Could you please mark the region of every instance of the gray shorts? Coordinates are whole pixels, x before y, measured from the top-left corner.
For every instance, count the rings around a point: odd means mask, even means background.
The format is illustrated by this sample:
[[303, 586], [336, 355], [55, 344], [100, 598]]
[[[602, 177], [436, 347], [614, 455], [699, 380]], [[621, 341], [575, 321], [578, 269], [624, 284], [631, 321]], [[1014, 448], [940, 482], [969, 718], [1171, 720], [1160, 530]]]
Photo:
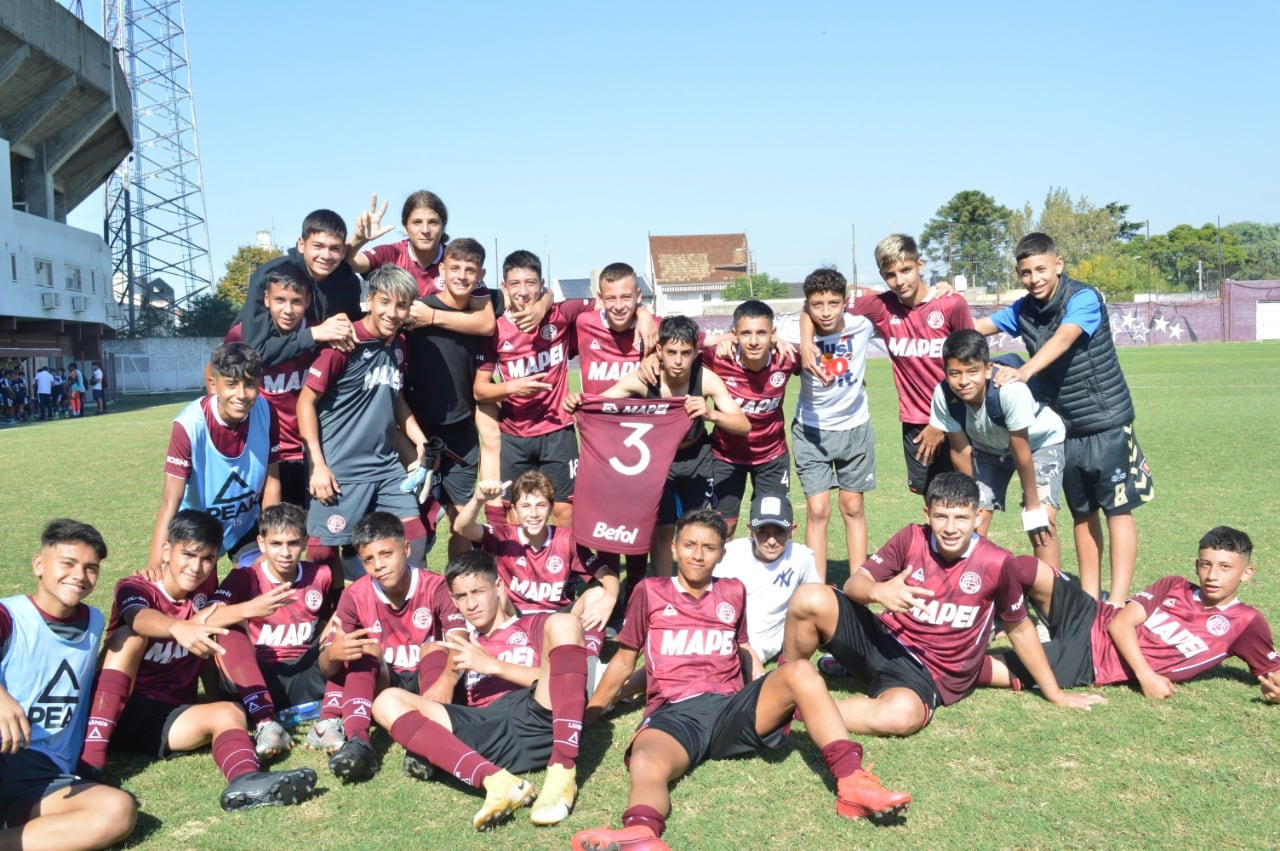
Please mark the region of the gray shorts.
[[376, 510], [387, 511], [402, 519], [418, 518], [418, 504], [415, 495], [401, 492], [399, 486], [404, 477], [402, 471], [381, 481], [355, 482], [340, 482], [341, 491], [332, 505], [325, 505], [318, 499], [312, 499], [307, 515], [307, 534], [327, 546], [349, 544], [351, 540], [351, 529], [357, 521]]
[[[980, 507], [986, 511], [1005, 510], [1007, 487], [1012, 477], [1016, 475], [1016, 467], [1011, 453], [999, 457], [980, 451], [975, 446], [973, 454], [976, 478], [980, 492]], [[1051, 506], [1056, 509], [1061, 507], [1058, 495], [1061, 491], [1065, 457], [1063, 443], [1044, 445], [1032, 453], [1040, 504]]]
[[842, 491], [861, 493], [875, 490], [875, 433], [870, 421], [850, 429], [836, 430], [825, 430], [801, 424], [798, 419], [792, 422], [792, 449], [797, 475], [807, 498], [837, 487]]

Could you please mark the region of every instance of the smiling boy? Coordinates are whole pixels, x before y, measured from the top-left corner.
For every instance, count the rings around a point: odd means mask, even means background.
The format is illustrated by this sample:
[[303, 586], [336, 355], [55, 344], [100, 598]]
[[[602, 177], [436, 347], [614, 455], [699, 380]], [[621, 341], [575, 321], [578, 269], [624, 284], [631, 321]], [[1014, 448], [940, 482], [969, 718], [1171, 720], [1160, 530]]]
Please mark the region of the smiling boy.
[[256, 541], [256, 520], [260, 509], [280, 501], [279, 467], [280, 447], [278, 422], [269, 403], [258, 392], [263, 369], [261, 357], [244, 342], [218, 345], [209, 359], [208, 395], [186, 406], [175, 419], [166, 456], [162, 496], [153, 531], [149, 565], [153, 570], [160, 565], [169, 522], [180, 508], [206, 511], [219, 519], [224, 530], [219, 553], [226, 552], [233, 560]]
[[32, 567], [37, 581], [34, 594], [0, 599], [0, 779], [0, 847], [31, 848], [104, 848], [129, 836], [136, 821], [137, 804], [128, 793], [79, 777], [74, 771], [84, 739], [96, 656], [104, 625], [101, 613], [82, 602], [95, 588], [108, 549], [100, 534], [91, 525], [61, 518], [46, 524]]

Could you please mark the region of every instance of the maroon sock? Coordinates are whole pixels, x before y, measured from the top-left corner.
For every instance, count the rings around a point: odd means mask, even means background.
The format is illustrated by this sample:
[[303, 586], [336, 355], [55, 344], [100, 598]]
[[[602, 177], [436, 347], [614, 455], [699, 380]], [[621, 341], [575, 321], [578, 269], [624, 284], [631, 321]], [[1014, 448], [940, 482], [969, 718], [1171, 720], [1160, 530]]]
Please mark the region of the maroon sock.
[[371, 722], [371, 707], [377, 680], [377, 658], [363, 654], [360, 658], [349, 663], [344, 683], [342, 706], [342, 715], [344, 732], [348, 740], [357, 739], [368, 743]]
[[239, 629], [231, 629], [218, 641], [225, 651], [219, 658], [218, 663], [227, 679], [232, 683], [251, 721], [251, 728], [273, 717], [275, 708], [263, 675], [258, 663], [255, 650], [247, 635]]
[[575, 645], [562, 645], [551, 650], [548, 656], [550, 672], [548, 686], [551, 705], [553, 742], [549, 765], [559, 764], [567, 768], [573, 768], [579, 751], [579, 744], [586, 701], [587, 653], [586, 648]]
[[131, 692], [133, 683], [129, 675], [120, 671], [104, 669], [100, 675], [93, 697], [81, 759], [86, 765], [99, 770], [105, 767], [109, 740]]
[[623, 813], [622, 822], [624, 827], [643, 826], [652, 830], [655, 836], [660, 836], [665, 830], [665, 816], [654, 808], [646, 805], [636, 805], [627, 808]]
[[334, 679], [326, 682], [321, 711], [320, 720], [342, 718], [342, 707], [344, 687], [342, 679]]
[[215, 762], [229, 783], [242, 775], [259, 770], [259, 765], [253, 742], [247, 731], [239, 729], [231, 729], [218, 734], [212, 742], [212, 752]]
[[390, 732], [391, 737], [408, 751], [423, 757], [436, 766], [474, 787], [481, 788], [484, 780], [500, 771], [499, 767], [490, 762], [461, 741], [449, 730], [412, 709], [404, 714], [393, 723]]
[[984, 655], [981, 662], [980, 669], [975, 685], [977, 687], [985, 687], [990, 686], [993, 678], [993, 661], [990, 656]]
[[448, 654], [441, 650], [435, 650], [422, 656], [417, 668], [419, 689], [420, 694], [424, 694], [440, 677], [446, 670], [448, 658]]
[[833, 776], [838, 779], [851, 775], [861, 768], [863, 752], [861, 745], [855, 742], [845, 739], [839, 739], [830, 743], [821, 749], [822, 756]]
[[334, 576], [345, 576], [339, 547], [335, 546], [322, 544], [316, 537], [309, 537], [307, 547], [307, 560], [311, 562], [329, 564]]

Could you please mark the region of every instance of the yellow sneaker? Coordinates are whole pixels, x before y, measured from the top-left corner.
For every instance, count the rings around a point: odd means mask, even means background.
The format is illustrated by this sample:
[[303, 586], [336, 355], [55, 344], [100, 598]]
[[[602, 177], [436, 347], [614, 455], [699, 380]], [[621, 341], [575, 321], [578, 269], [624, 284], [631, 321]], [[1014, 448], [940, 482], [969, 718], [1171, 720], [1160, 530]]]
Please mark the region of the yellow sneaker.
[[573, 809], [576, 799], [576, 770], [556, 764], [548, 767], [542, 790], [532, 807], [531, 816], [532, 823], [539, 826], [546, 826], [558, 824], [569, 816]]
[[483, 805], [473, 818], [473, 825], [479, 831], [487, 831], [511, 817], [515, 810], [529, 804], [533, 798], [535, 791], [532, 785], [504, 769], [486, 779], [483, 784], [486, 790], [486, 798]]

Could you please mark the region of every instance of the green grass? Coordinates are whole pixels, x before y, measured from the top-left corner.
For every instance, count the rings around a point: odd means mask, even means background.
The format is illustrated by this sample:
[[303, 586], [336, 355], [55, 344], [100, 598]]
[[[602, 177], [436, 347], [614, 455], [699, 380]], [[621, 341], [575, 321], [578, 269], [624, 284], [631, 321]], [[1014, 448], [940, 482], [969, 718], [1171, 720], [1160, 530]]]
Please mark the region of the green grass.
[[[1058, 709], [1029, 694], [984, 691], [939, 712], [930, 728], [908, 739], [863, 741], [885, 783], [911, 791], [916, 800], [903, 823], [883, 828], [835, 816], [831, 788], [816, 751], [799, 730], [781, 754], [704, 765], [676, 785], [667, 839], [675, 848], [865, 847], [1101, 847], [1105, 846], [1270, 847], [1280, 845], [1276, 801], [1280, 799], [1280, 708], [1262, 703], [1246, 669], [1234, 660], [1156, 705], [1128, 688], [1102, 688], [1110, 703], [1090, 713]], [[1280, 420], [1280, 347], [1239, 343], [1121, 350], [1138, 411], [1137, 429], [1155, 475], [1157, 499], [1135, 513], [1141, 542], [1135, 589], [1169, 573], [1190, 573], [1197, 538], [1220, 522], [1245, 528], [1254, 538], [1256, 575], [1243, 597], [1280, 622], [1280, 527], [1273, 521], [1280, 504], [1280, 449], [1271, 427]], [[329, 775], [320, 756], [298, 749], [278, 765], [315, 768], [321, 775], [321, 794], [301, 807], [224, 815], [216, 803], [224, 782], [206, 751], [164, 763], [114, 761], [110, 769], [140, 801], [143, 815], [130, 844], [148, 848], [307, 847], [564, 848], [575, 829], [618, 821], [628, 791], [621, 755], [641, 715], [636, 710], [607, 720], [585, 734], [578, 810], [564, 825], [536, 830], [522, 817], [492, 834], [475, 835], [468, 824], [480, 797], [451, 783], [415, 783], [399, 776], [400, 748], [390, 745], [380, 774], [369, 783], [344, 788]], [[5, 521], [0, 530], [0, 596], [29, 589], [31, 559], [42, 522], [58, 514], [97, 524], [113, 550], [92, 603], [108, 607], [111, 583], [143, 564], [159, 494], [161, 461], [176, 403], [93, 418], [0, 431], [0, 467]], [[920, 500], [906, 492], [894, 393], [887, 361], [877, 358], [868, 369], [881, 487], [867, 497], [871, 546], [921, 516]], [[992, 539], [1018, 551], [1027, 551], [1015, 517], [1000, 514], [993, 523]], [[842, 582], [848, 570], [839, 520], [832, 520], [830, 580]], [[1075, 557], [1068, 533], [1064, 539], [1064, 566], [1072, 570]], [[829, 682], [837, 696], [848, 694], [845, 682]], [[442, 546], [430, 561], [439, 569]]]

